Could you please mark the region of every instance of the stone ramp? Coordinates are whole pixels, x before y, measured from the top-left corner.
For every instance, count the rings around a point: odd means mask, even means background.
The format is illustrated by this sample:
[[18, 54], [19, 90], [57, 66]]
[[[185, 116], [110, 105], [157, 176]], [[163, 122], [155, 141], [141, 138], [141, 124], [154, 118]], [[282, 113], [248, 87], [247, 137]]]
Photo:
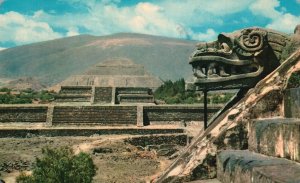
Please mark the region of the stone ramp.
[[267, 183], [265, 182], [274, 183], [300, 183], [300, 164], [292, 161], [287, 160], [283, 158], [276, 158], [263, 155], [255, 153], [248, 151], [231, 150], [221, 151], [217, 157], [217, 176], [220, 181], [221, 179], [223, 183], [232, 183], [230, 182], [239, 183]]

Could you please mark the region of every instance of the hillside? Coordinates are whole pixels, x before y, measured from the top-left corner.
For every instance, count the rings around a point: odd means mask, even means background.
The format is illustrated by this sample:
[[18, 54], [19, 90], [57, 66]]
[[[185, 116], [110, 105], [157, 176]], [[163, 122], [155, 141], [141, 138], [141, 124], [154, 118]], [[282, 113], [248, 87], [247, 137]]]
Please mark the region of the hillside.
[[87, 69], [94, 65], [112, 58], [127, 58], [133, 61], [137, 64], [142, 64], [152, 74], [165, 80], [170, 79], [174, 80], [183, 77], [191, 77], [191, 67], [188, 63], [188, 57], [194, 49], [195, 42], [177, 39], [139, 34], [125, 33], [121, 33], [107, 36], [99, 36], [83, 35], [36, 43], [12, 48], [0, 51], [0, 77], [7, 78], [33, 77], [38, 79], [42, 84], [51, 85], [59, 82], [71, 75], [84, 73]]

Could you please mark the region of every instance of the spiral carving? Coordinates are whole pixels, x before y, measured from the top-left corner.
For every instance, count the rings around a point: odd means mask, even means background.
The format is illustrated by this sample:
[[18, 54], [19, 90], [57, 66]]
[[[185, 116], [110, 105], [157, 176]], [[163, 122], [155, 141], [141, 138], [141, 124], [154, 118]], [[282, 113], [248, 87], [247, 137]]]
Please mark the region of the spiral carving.
[[255, 52], [262, 49], [264, 45], [265, 41], [265, 38], [268, 32], [257, 29], [245, 29], [244, 31], [243, 29], [241, 36], [237, 39], [235, 43], [243, 50], [250, 52]]

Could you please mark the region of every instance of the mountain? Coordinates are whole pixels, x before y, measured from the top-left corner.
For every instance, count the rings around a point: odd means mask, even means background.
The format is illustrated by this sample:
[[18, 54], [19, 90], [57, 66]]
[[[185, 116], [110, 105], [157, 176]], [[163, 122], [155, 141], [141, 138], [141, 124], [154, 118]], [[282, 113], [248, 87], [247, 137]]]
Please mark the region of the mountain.
[[127, 58], [133, 61], [137, 64], [141, 64], [152, 74], [164, 80], [170, 79], [173, 80], [183, 77], [191, 77], [191, 71], [192, 67], [188, 64], [188, 57], [192, 52], [196, 43], [195, 41], [191, 41], [172, 38], [130, 33], [120, 33], [107, 36], [100, 36], [82, 35], [42, 42], [11, 48], [0, 51], [0, 77], [9, 78], [33, 77], [38, 79], [42, 83], [48, 85], [52, 85], [57, 83], [74, 74], [82, 74], [94, 65], [113, 58]]
[[24, 77], [22, 78], [16, 79], [8, 82], [4, 87], [5, 87], [17, 90], [24, 90], [29, 88], [35, 90], [39, 90], [44, 89], [47, 87], [43, 85], [40, 82], [34, 78], [30, 77]]

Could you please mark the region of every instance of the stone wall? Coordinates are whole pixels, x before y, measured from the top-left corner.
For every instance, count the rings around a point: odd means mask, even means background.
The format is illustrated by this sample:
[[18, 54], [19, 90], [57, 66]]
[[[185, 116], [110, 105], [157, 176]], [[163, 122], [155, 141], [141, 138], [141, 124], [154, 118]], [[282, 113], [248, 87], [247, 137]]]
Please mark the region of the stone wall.
[[33, 123], [42, 122], [46, 122], [47, 115], [47, 111], [48, 107], [46, 106], [24, 106], [11, 105], [7, 106], [0, 106], [0, 121], [1, 123], [12, 122], [24, 122]]
[[94, 99], [94, 103], [111, 103], [112, 101], [112, 87], [95, 87]]
[[[144, 115], [143, 113], [144, 119], [144, 124], [150, 124], [153, 122], [166, 122], [185, 121], [203, 121], [203, 114], [204, 110], [202, 106], [192, 106], [186, 105], [182, 106], [178, 105], [166, 105], [162, 106], [144, 106]], [[220, 109], [220, 106], [209, 106], [208, 109], [209, 117]]]
[[137, 121], [137, 106], [56, 106], [54, 107], [52, 123], [54, 125], [64, 125], [68, 124], [75, 125], [136, 125]]
[[[49, 114], [48, 121], [52, 122], [53, 125], [108, 125], [106, 126], [115, 125], [137, 125], [137, 105], [131, 105], [129, 106], [125, 105], [103, 106], [96, 105], [86, 106], [78, 106], [66, 105], [60, 106], [58, 105], [53, 107], [53, 113]], [[187, 122], [192, 121], [202, 121], [203, 115], [203, 106], [172, 106], [168, 105], [164, 106], [147, 105], [145, 106], [141, 106], [142, 116], [140, 121], [141, 125], [158, 124], [173, 122], [179, 122], [183, 121]], [[44, 105], [35, 106], [33, 105], [5, 105], [0, 107], [0, 123], [11, 122], [46, 122], [47, 120], [47, 116], [48, 106]], [[220, 109], [220, 105], [215, 107], [209, 107], [208, 110], [209, 114], [213, 114]]]
[[300, 119], [290, 118], [274, 118], [270, 119], [265, 119], [255, 120], [250, 123], [249, 128], [249, 132], [248, 136], [249, 136], [248, 142], [249, 146], [249, 150], [270, 156], [279, 157], [290, 159], [294, 161], [300, 162]]
[[61, 86], [60, 94], [91, 94], [92, 92], [92, 87], [90, 86]]

